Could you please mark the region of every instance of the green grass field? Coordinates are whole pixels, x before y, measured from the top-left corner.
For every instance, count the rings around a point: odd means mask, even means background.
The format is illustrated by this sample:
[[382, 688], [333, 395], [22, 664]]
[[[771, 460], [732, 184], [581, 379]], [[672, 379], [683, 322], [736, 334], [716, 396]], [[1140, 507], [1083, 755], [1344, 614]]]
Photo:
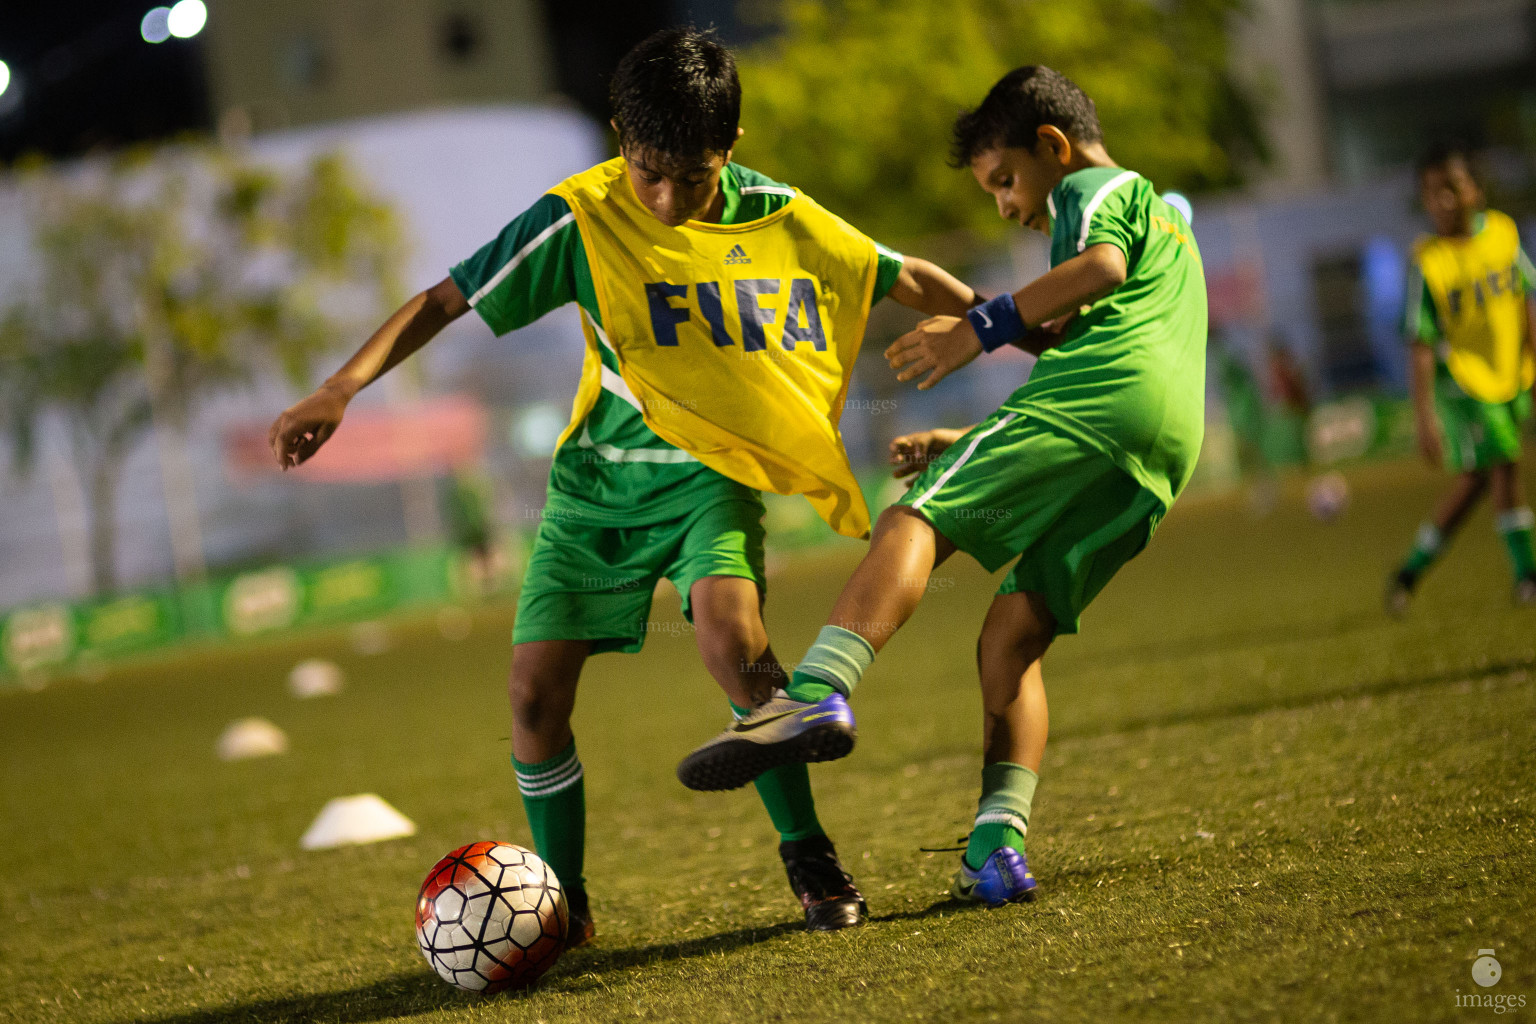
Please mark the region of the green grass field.
[[[1463, 1020], [1494, 1013], [1457, 1007], [1458, 993], [1520, 994], [1536, 1010], [1536, 612], [1512, 611], [1502, 550], [1484, 509], [1431, 578], [1407, 623], [1387, 622], [1378, 609], [1380, 584], [1441, 482], [1430, 472], [1395, 464], [1354, 474], [1354, 504], [1337, 524], [1314, 523], [1291, 492], [1270, 519], [1253, 519], [1239, 498], [1194, 500], [1173, 512], [1148, 551], [1121, 574], [1045, 664], [1054, 725], [1029, 840], [1041, 901], [993, 912], [957, 906], [944, 896], [954, 854], [924, 854], [967, 831], [979, 780], [979, 707], [971, 649], [994, 584], [964, 558], [939, 570], [929, 601], [878, 662], [856, 696], [861, 742], [850, 760], [813, 769], [824, 819], [871, 903], [872, 923], [853, 932], [809, 936], [779, 868], [770, 828], [752, 793], [693, 795], [674, 781], [675, 761], [724, 722], [724, 702], [700, 666], [674, 600], [657, 601], [657, 629], [640, 657], [604, 656], [591, 663], [576, 717], [590, 808], [588, 871], [600, 933], [596, 946], [567, 954], [535, 993], [482, 999], [455, 992], [432, 975], [413, 943], [412, 900], [425, 870], [448, 849], [482, 837], [528, 842], [507, 754], [508, 609], [485, 609], [467, 640], [444, 642], [429, 619], [395, 624], [392, 651], [361, 658], [335, 633], [120, 668], [105, 679], [0, 695], [0, 1019], [29, 1022], [716, 1021]], [[792, 563], [775, 579], [767, 611], [778, 652], [791, 663], [808, 645], [859, 551], [852, 545]], [[301, 853], [297, 840], [327, 798], [376, 791], [419, 824], [415, 838], [341, 851]], [[261, 714], [289, 731], [288, 755], [232, 765], [214, 759], [213, 743], [228, 721]], [[288, 668], [312, 654], [337, 658], [350, 677], [341, 696], [299, 703], [284, 688]], [[1468, 972], [1479, 948], [1495, 948], [1505, 976], [1495, 989], [1479, 990]]]

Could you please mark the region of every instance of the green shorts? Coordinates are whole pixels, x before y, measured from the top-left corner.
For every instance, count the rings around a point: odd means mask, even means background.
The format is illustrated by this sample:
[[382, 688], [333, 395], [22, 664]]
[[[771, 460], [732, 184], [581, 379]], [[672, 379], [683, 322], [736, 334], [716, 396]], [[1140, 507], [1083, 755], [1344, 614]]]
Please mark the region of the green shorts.
[[691, 621], [691, 586], [706, 576], [733, 576], [754, 580], [761, 597], [766, 595], [762, 500], [729, 499], [708, 504], [687, 516], [642, 527], [611, 527], [586, 524], [574, 516], [546, 516], [539, 525], [520, 593], [513, 630], [513, 644], [546, 640], [589, 640], [592, 654], [613, 651], [636, 653], [643, 648], [654, 589], [659, 579], [669, 579], [681, 594], [683, 614]]
[[995, 571], [1016, 556], [1018, 560], [998, 591], [1002, 594], [1026, 591], [1042, 594], [1057, 622], [1056, 633], [1076, 633], [1080, 614], [1120, 568], [1146, 546], [1166, 510], [1161, 501], [1102, 452], [1029, 414], [1001, 409], [967, 433], [920, 474], [900, 503], [924, 514], [937, 530], [989, 571]]
[[1447, 380], [1441, 383], [1437, 393], [1437, 409], [1441, 423], [1447, 469], [1456, 472], [1481, 472], [1494, 465], [1519, 461], [1521, 449], [1521, 426], [1531, 415], [1531, 393], [1522, 392], [1509, 402], [1485, 403], [1466, 395], [1454, 382]]

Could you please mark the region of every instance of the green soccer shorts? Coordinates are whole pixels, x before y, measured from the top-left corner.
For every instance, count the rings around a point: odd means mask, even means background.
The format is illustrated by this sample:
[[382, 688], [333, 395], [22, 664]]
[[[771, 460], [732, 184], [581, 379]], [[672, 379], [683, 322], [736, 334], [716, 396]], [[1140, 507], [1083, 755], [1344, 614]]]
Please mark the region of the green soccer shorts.
[[640, 527], [614, 527], [586, 524], [577, 516], [548, 513], [539, 525], [519, 596], [513, 630], [513, 644], [546, 640], [589, 640], [593, 654], [615, 651], [634, 654], [643, 648], [654, 590], [659, 579], [669, 579], [681, 594], [683, 613], [691, 623], [691, 586], [705, 576], [735, 576], [755, 581], [761, 599], [765, 594], [763, 503], [756, 498], [719, 500], [677, 519]]
[[1497, 464], [1518, 462], [1521, 452], [1521, 427], [1531, 415], [1531, 392], [1522, 392], [1509, 402], [1485, 403], [1468, 396], [1451, 380], [1442, 381], [1437, 393], [1437, 405], [1442, 431], [1447, 469], [1453, 472], [1482, 472]]
[[975, 427], [923, 470], [899, 503], [922, 513], [940, 533], [991, 572], [1018, 558], [997, 593], [1034, 592], [1043, 595], [1056, 620], [1057, 634], [1078, 632], [1080, 614], [1124, 564], [1146, 546], [1166, 510], [1160, 500], [1100, 451], [1024, 412], [1001, 409]]

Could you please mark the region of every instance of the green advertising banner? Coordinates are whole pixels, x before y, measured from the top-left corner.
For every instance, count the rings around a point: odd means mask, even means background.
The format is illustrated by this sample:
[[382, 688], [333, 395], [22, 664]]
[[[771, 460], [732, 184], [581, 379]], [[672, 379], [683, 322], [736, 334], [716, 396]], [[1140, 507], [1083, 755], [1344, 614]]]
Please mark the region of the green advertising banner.
[[[409, 607], [449, 601], [494, 588], [489, 578], [514, 584], [531, 536], [513, 531], [500, 546], [501, 568], [477, 567], [457, 549], [445, 546], [418, 548], [310, 565], [279, 565], [229, 575], [184, 588], [155, 590], [86, 602], [46, 602], [0, 614], [0, 684], [66, 667], [76, 662], [98, 662], [196, 639], [243, 638], [305, 627], [366, 620]], [[1356, 396], [1317, 405], [1306, 417], [1294, 416], [1259, 438], [1271, 468], [1298, 467], [1325, 468], [1360, 460], [1396, 456], [1413, 449], [1412, 411], [1405, 400]], [[764, 494], [769, 551], [790, 552], [832, 543], [839, 539], [803, 498]], [[1221, 418], [1212, 421], [1192, 489], [1233, 487], [1241, 477], [1235, 431]], [[907, 485], [878, 468], [859, 476], [873, 517], [904, 493]]]
[[96, 663], [197, 639], [240, 638], [311, 626], [365, 620], [404, 608], [458, 599], [472, 590], [462, 555], [455, 549], [434, 546], [306, 566], [279, 565], [238, 573], [177, 590], [155, 590], [84, 602], [49, 602], [12, 610], [0, 617], [0, 681], [15, 680], [81, 663]]

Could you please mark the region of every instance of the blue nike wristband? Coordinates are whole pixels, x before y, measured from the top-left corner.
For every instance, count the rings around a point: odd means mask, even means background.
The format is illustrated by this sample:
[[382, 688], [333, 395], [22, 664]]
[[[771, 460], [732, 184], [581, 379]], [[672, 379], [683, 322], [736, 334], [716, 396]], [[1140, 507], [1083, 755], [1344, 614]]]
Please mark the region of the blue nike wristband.
[[969, 310], [967, 316], [979, 339], [984, 351], [990, 352], [1023, 338], [1027, 332], [1027, 328], [1017, 310], [1013, 295], [1007, 291], [996, 297]]

